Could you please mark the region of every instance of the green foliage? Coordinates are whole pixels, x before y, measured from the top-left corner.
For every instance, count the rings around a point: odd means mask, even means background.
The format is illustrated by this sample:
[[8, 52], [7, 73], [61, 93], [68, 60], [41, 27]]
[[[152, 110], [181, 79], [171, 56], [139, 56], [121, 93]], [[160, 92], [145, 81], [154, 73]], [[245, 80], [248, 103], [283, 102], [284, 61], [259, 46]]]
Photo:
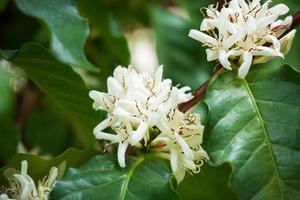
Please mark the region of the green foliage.
[[183, 85], [188, 85], [195, 89], [208, 78], [209, 75], [213, 68], [213, 64], [208, 64], [205, 59], [206, 55], [204, 50], [199, 43], [189, 38], [188, 34], [191, 27], [188, 21], [185, 19], [165, 11], [159, 8], [153, 8], [152, 17], [153, 26], [155, 31], [156, 40], [157, 46], [157, 53], [160, 63], [164, 64], [164, 69], [165, 75], [173, 80], [175, 84], [179, 83]]
[[73, 0], [64, 1], [66, 0], [46, 0], [42, 1], [38, 0], [16, 0], [17, 7], [28, 15], [35, 17], [44, 21], [47, 25], [51, 34], [51, 47], [53, 51], [57, 58], [62, 61], [73, 66], [88, 69], [92, 69], [93, 67], [88, 61], [85, 56], [83, 49], [86, 39], [89, 33], [88, 23], [87, 20], [78, 15], [76, 7], [76, 2]]
[[[9, 74], [4, 70], [4, 66], [0, 62], [0, 92], [1, 96], [0, 101], [0, 116], [2, 116], [8, 113], [12, 106], [13, 100], [13, 96], [11, 87], [10, 82]], [[0, 61], [1, 62], [1, 58]]]
[[241, 199], [300, 199], [300, 137], [299, 133], [300, 119], [299, 101], [300, 97], [300, 75], [294, 71], [287, 65], [281, 66], [274, 63], [269, 63], [262, 66], [252, 66], [252, 69], [245, 80], [238, 79], [236, 75], [236, 71], [231, 72], [227, 71], [215, 80], [209, 89], [206, 100], [211, 110], [210, 119], [207, 126], [206, 133], [206, 147], [213, 162], [216, 166], [228, 161], [233, 167], [232, 186]]
[[[76, 129], [78, 140], [86, 147], [91, 147], [95, 146], [96, 142], [92, 134], [92, 130], [95, 126], [100, 118], [99, 114], [92, 110], [92, 102], [88, 96], [88, 90], [79, 75], [74, 72], [71, 67], [60, 63], [43, 48], [41, 46], [34, 44], [25, 44], [20, 50], [18, 54], [13, 58], [8, 59], [14, 64], [21, 67], [26, 72], [30, 79], [36, 83], [61, 109], [65, 111], [71, 122]], [[7, 58], [6, 52], [2, 51], [2, 57]]]
[[146, 158], [142, 157], [134, 158], [126, 157], [127, 166], [123, 170], [119, 167], [116, 159], [116, 155], [99, 155], [94, 157], [78, 169], [70, 168], [66, 173], [62, 180], [57, 182], [54, 189], [51, 194], [51, 199], [79, 200], [80, 199], [105, 199], [118, 200], [122, 199], [134, 200], [143, 199], [147, 200], [158, 199], [177, 199], [177, 196], [171, 187], [171, 173], [167, 166], [158, 160], [153, 158]]
[[130, 65], [130, 55], [126, 39], [122, 32], [121, 26], [109, 10], [104, 0], [79, 0], [78, 3], [78, 7], [80, 14], [88, 19], [90, 24], [91, 30], [92, 32], [87, 43], [87, 54], [91, 61], [93, 61], [96, 65], [101, 66], [101, 71], [97, 78], [103, 81], [100, 81], [100, 88], [104, 90], [106, 87], [106, 78], [112, 74], [114, 68], [119, 65], [126, 66]]
[[[159, 63], [164, 65], [165, 78], [171, 78], [174, 85], [190, 86], [194, 90], [210, 76], [216, 63], [207, 61], [205, 50], [199, 42], [188, 37], [189, 29], [199, 29], [203, 15], [199, 9], [217, 1], [207, 0], [175, 0], [171, 1], [145, 0], [14, 0], [0, 0], [0, 57], [8, 61], [13, 70], [8, 71], [5, 62], [0, 62], [0, 164], [6, 166], [0, 169], [0, 195], [7, 182], [3, 176], [4, 170], [11, 167], [20, 169], [22, 159], [29, 162], [29, 174], [36, 181], [48, 174], [51, 167], [55, 166], [59, 168], [59, 180], [51, 194], [51, 199], [117, 199], [179, 199], [188, 200], [209, 199], [216, 200], [223, 199], [300, 200], [300, 73], [299, 57], [300, 39], [297, 33], [291, 50], [285, 58], [286, 66], [278, 61], [252, 67], [246, 79], [238, 79], [236, 70], [224, 72], [211, 83], [205, 101], [200, 103], [195, 111], [200, 113], [202, 124], [206, 125], [204, 137], [204, 147], [211, 159], [201, 167], [201, 173], [190, 176], [189, 173], [177, 188], [173, 187], [175, 182], [169, 164], [157, 158], [151, 157], [132, 156], [132, 147], [128, 148], [126, 159], [127, 168], [119, 168], [116, 155], [109, 154], [103, 155], [93, 149], [106, 149], [109, 153], [114, 150], [110, 147], [104, 148], [106, 142], [98, 143], [92, 133], [93, 128], [102, 120], [101, 113], [92, 110], [92, 100], [87, 96], [91, 87], [105, 92], [107, 77], [111, 76], [114, 68], [119, 65], [126, 66], [130, 64], [130, 54], [125, 34], [130, 36], [139, 28], [150, 28], [154, 33]], [[290, 8], [290, 14], [296, 13], [300, 8], [299, 0], [273, 0], [272, 5], [285, 2]], [[13, 92], [12, 80], [16, 77], [28, 78], [25, 88]], [[23, 102], [26, 92], [32, 87], [36, 102], [30, 106]], [[18, 154], [22, 145], [33, 154]], [[84, 150], [68, 149], [72, 146], [84, 147]], [[25, 121], [19, 124], [18, 119], [21, 113]], [[40, 45], [50, 46], [50, 51]], [[34, 154], [45, 155], [40, 157]], [[40, 44], [29, 43], [32, 41]]]
[[229, 165], [224, 165], [217, 167], [212, 167], [207, 164], [205, 164], [201, 169], [200, 173], [195, 175], [188, 175], [184, 180], [178, 187], [178, 192], [180, 199], [185, 200], [193, 200], [206, 199], [213, 200], [228, 199], [232, 200], [236, 199], [235, 195], [234, 195], [229, 187], [228, 182], [229, 177], [231, 170]]
[[57, 155], [63, 152], [65, 148], [70, 147], [72, 139], [69, 128], [64, 121], [62, 117], [58, 116], [56, 112], [49, 106], [43, 108], [41, 107], [33, 109], [29, 115], [24, 128], [24, 139], [23, 139], [26, 143], [26, 147], [32, 149], [33, 151], [37, 151], [43, 155], [44, 154]]
[[61, 177], [63, 174], [65, 169], [71, 166], [75, 167], [81, 165], [85, 162], [91, 157], [97, 153], [97, 151], [91, 150], [79, 150], [72, 148], [68, 149], [62, 154], [58, 156], [51, 159], [44, 158], [29, 154], [19, 154], [15, 155], [5, 167], [1, 168], [0, 173], [0, 185], [6, 185], [7, 183], [3, 173], [5, 169], [10, 168], [20, 169], [21, 161], [27, 160], [28, 164], [28, 174], [36, 181], [42, 179], [46, 175], [47, 175], [52, 167], [55, 166], [59, 168], [59, 176]]
[[0, 145], [1, 149], [0, 154], [0, 161], [7, 162], [11, 159], [11, 157], [15, 155], [17, 152], [19, 142], [20, 138], [20, 134], [17, 129], [15, 125], [12, 120], [8, 119], [9, 118], [0, 117]]

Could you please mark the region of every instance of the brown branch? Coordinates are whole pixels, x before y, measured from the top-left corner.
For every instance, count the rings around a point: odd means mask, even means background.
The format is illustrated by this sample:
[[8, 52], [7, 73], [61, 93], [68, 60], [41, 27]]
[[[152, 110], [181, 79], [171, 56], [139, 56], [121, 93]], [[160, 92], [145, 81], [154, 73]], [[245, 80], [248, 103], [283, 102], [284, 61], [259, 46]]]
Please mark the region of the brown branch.
[[179, 105], [179, 109], [180, 111], [185, 113], [186, 112], [193, 107], [199, 102], [202, 100], [206, 93], [208, 87], [211, 82], [212, 81], [221, 73], [225, 70], [224, 69], [219, 63], [216, 68], [214, 72], [206, 82], [205, 82], [193, 93], [194, 97], [190, 100], [186, 102]]
[[293, 15], [293, 19], [292, 24], [289, 29], [288, 29], [278, 38], [280, 39], [287, 35], [287, 34], [296, 28], [300, 25], [300, 11], [298, 11]]

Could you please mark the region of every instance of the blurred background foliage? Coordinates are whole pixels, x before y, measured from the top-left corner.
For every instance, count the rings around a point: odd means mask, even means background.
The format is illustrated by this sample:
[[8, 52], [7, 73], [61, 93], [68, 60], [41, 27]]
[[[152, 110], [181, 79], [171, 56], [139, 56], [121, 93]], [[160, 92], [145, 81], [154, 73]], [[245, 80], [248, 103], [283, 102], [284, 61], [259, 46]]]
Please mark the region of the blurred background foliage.
[[[17, 162], [9, 159], [18, 152], [37, 155], [48, 158], [58, 156], [71, 147], [91, 149], [101, 149], [92, 136], [92, 129], [104, 113], [95, 113], [91, 108], [92, 104], [87, 92], [91, 89], [106, 90], [106, 78], [111, 75], [114, 68], [119, 65], [127, 66], [131, 64], [138, 69], [153, 72], [155, 65], [164, 64], [165, 78], [171, 78], [175, 84], [187, 85], [195, 89], [206, 80], [216, 63], [207, 63], [205, 51], [200, 44], [187, 36], [190, 28], [199, 28], [202, 16], [200, 9], [216, 1], [211, 0], [63, 0], [0, 0], [0, 49], [2, 56], [8, 59], [13, 57], [12, 64], [1, 59], [0, 64], [0, 147], [0, 166]], [[200, 174], [188, 177], [179, 187], [179, 196], [183, 199], [233, 199], [236, 197], [229, 188], [228, 181], [231, 171], [230, 167], [226, 165], [216, 168], [205, 165]], [[293, 49], [285, 61], [292, 66], [298, 64], [300, 41], [300, 37], [297, 36]], [[278, 3], [286, 3], [291, 9], [292, 14], [300, 8], [299, 0], [272, 0]], [[205, 124], [207, 107], [203, 104], [198, 107], [198, 111], [202, 113], [202, 120]], [[67, 153], [71, 164], [74, 160], [75, 153]], [[37, 70], [31, 66], [44, 66], [43, 70]], [[82, 152], [82, 158], [93, 154]], [[56, 89], [63, 88], [63, 93]], [[32, 44], [23, 45], [28, 42]]]

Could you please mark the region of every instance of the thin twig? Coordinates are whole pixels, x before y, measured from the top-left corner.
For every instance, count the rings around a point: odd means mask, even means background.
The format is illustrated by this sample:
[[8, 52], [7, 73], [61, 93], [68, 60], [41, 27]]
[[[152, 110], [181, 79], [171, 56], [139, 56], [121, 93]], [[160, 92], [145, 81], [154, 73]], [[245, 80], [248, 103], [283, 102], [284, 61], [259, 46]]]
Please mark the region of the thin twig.
[[180, 111], [185, 113], [186, 112], [191, 108], [195, 106], [198, 102], [200, 102], [205, 95], [208, 87], [211, 82], [212, 81], [221, 73], [225, 70], [224, 69], [219, 63], [215, 69], [214, 73], [210, 76], [210, 78], [199, 87], [193, 94], [194, 97], [190, 100], [186, 102], [179, 105], [179, 109]]

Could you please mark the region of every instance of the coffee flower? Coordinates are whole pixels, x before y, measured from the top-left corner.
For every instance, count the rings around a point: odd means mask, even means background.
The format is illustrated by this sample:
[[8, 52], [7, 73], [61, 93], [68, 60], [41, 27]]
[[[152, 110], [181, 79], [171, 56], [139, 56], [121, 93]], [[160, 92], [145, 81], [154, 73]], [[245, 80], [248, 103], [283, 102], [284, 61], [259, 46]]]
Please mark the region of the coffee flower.
[[[107, 118], [97, 125], [93, 131], [96, 138], [102, 140], [107, 140], [113, 143], [118, 143], [118, 162], [121, 167], [125, 167], [125, 152], [129, 145], [143, 149], [151, 150], [151, 148], [156, 149], [155, 152], [159, 149], [155, 143], [155, 138], [168, 138], [168, 143], [163, 143], [170, 151], [178, 153], [178, 159], [173, 159], [169, 156], [170, 161], [179, 162], [176, 165], [172, 164], [173, 173], [176, 174], [178, 169], [183, 166], [196, 172], [198, 166], [184, 164], [185, 160], [189, 160], [189, 162], [198, 162], [197, 152], [202, 141], [202, 127], [198, 119], [199, 128], [183, 128], [185, 121], [188, 117], [177, 109], [178, 105], [189, 100], [193, 97], [190, 93], [186, 93], [191, 89], [187, 87], [180, 88], [172, 86], [171, 80], [167, 79], [163, 80], [162, 75], [163, 71], [162, 67], [158, 68], [154, 76], [147, 74], [138, 73], [132, 68], [124, 68], [119, 66], [115, 70], [113, 76], [108, 78], [107, 82], [108, 92], [106, 93], [95, 91], [91, 91], [89, 94], [94, 101], [93, 107], [97, 110], [103, 110], [107, 112]], [[195, 135], [197, 146], [189, 146], [189, 139], [191, 136], [185, 137], [182, 133], [181, 127], [185, 131], [187, 135]], [[175, 121], [170, 121], [173, 117], [174, 113], [180, 113], [181, 118], [179, 118]], [[104, 132], [109, 126], [115, 133]], [[161, 123], [166, 124], [168, 131], [162, 126]], [[177, 142], [181, 146], [171, 145]], [[188, 152], [188, 154], [180, 154], [180, 152]], [[170, 130], [177, 130], [175, 132]], [[175, 155], [174, 153], [169, 155]]]
[[283, 57], [289, 50], [295, 34], [295, 29], [283, 37], [283, 35], [290, 27], [292, 23], [292, 17], [288, 16], [283, 20], [277, 18], [288, 13], [289, 9], [286, 5], [282, 4], [269, 8], [270, 0], [261, 5], [261, 0], [245, 1], [247, 0], [232, 0], [228, 3], [224, 4], [223, 8], [219, 12], [213, 4], [206, 9], [206, 17], [201, 24], [200, 31], [196, 30], [191, 30], [189, 34], [190, 37], [203, 43], [207, 48], [206, 52], [208, 61], [219, 60], [220, 64], [226, 69], [231, 70], [233, 64], [239, 66], [238, 74], [239, 78], [245, 78], [251, 65], [254, 64], [267, 62], [269, 60], [274, 57]]
[[21, 162], [21, 171], [19, 172], [14, 169], [7, 169], [4, 173], [4, 175], [7, 179], [9, 183], [10, 187], [6, 189], [6, 193], [2, 194], [0, 194], [0, 200], [47, 200], [50, 192], [51, 191], [53, 187], [58, 174], [57, 168], [53, 167], [50, 171], [48, 176], [44, 177], [43, 179], [39, 181], [37, 187], [36, 185], [31, 177], [27, 174], [28, 164], [26, 160], [25, 160]]
[[150, 144], [152, 151], [158, 156], [163, 158], [170, 159], [171, 167], [175, 177], [179, 183], [183, 180], [186, 171], [196, 173], [200, 172], [200, 167], [203, 163], [203, 160], [208, 160], [208, 156], [206, 152], [201, 147], [202, 140], [204, 127], [200, 123], [200, 116], [197, 114], [188, 113], [184, 113], [180, 112], [176, 107], [166, 115], [158, 113], [154, 120], [152, 121], [156, 121], [156, 125], [161, 132]]

